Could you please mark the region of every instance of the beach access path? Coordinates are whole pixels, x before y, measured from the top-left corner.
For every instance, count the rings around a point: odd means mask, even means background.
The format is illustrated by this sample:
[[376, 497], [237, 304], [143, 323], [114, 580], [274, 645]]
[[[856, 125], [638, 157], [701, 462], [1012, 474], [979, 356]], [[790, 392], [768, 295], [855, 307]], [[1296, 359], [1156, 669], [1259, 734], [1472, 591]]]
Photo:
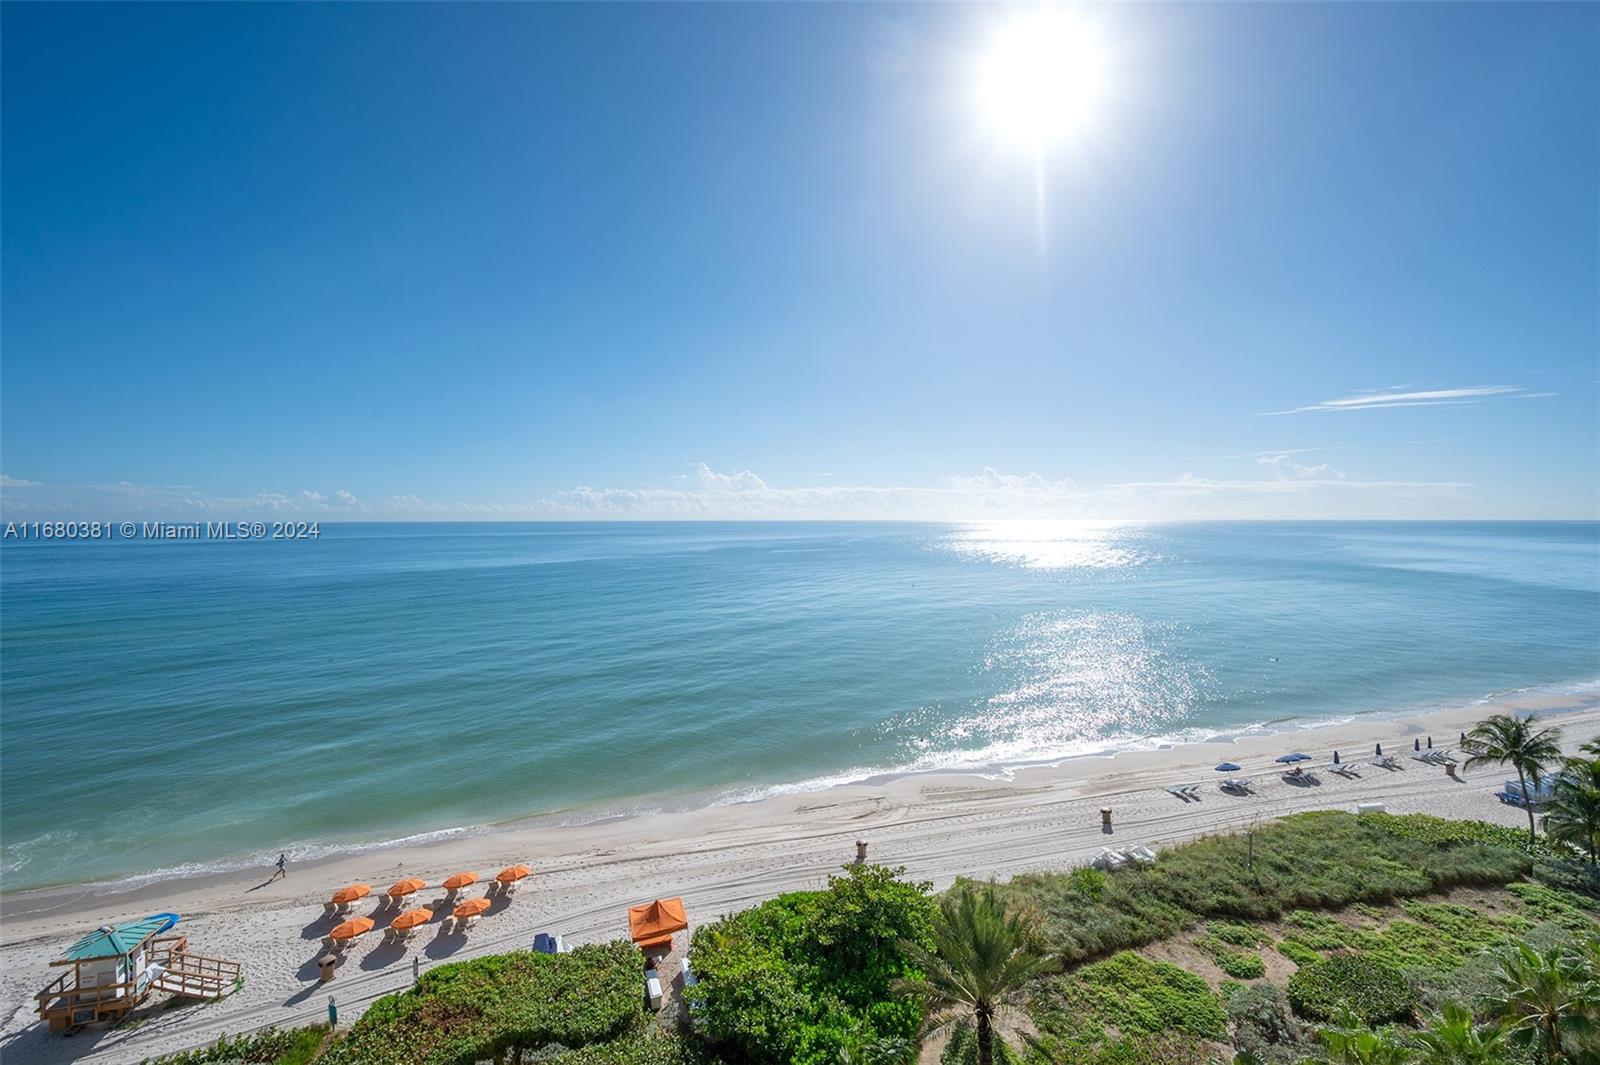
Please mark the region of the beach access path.
[[[1458, 780], [1409, 758], [1414, 738], [1431, 735], [1439, 747], [1454, 746], [1458, 732], [1493, 712], [1537, 709], [1562, 730], [1569, 750], [1600, 735], [1600, 697], [1590, 690], [1575, 696], [1517, 697], [1397, 720], [1369, 714], [1345, 723], [1143, 752], [1083, 757], [994, 780], [972, 775], [921, 775], [679, 813], [634, 816], [580, 827], [501, 826], [490, 832], [291, 865], [288, 877], [267, 882], [272, 869], [171, 881], [114, 894], [92, 886], [47, 889], [0, 897], [0, 1057], [9, 1063], [132, 1062], [271, 1025], [287, 1027], [325, 1021], [328, 995], [336, 995], [341, 1025], [351, 1024], [374, 999], [411, 985], [414, 957], [424, 967], [528, 947], [536, 931], [559, 933], [572, 945], [626, 936], [628, 905], [681, 894], [693, 926], [789, 890], [816, 888], [854, 856], [857, 838], [869, 842], [869, 860], [899, 866], [942, 889], [958, 876], [985, 878], [1084, 864], [1105, 846], [1166, 845], [1300, 811], [1382, 802], [1391, 813], [1423, 812], [1525, 827], [1525, 813], [1493, 797], [1513, 771], [1479, 767]], [[47, 964], [80, 934], [102, 924], [167, 910], [180, 912], [193, 951], [244, 962], [245, 988], [219, 1003], [154, 1010], [138, 1025], [52, 1037], [34, 1014], [34, 995], [52, 974]], [[424, 877], [432, 886], [456, 870], [474, 869], [485, 879], [515, 861], [531, 864], [535, 873], [514, 897], [485, 916], [467, 937], [436, 938], [430, 925], [406, 946], [384, 945], [376, 932], [353, 947], [331, 985], [318, 985], [316, 963], [328, 925], [321, 904], [337, 886], [363, 880], [379, 891], [403, 875]], [[1361, 773], [1357, 780], [1319, 772], [1319, 784], [1287, 784], [1272, 759], [1288, 751], [1306, 751], [1320, 767], [1335, 749]], [[1237, 761], [1258, 784], [1254, 795], [1234, 796], [1219, 791], [1214, 764]], [[1364, 764], [1380, 740], [1403, 768], [1386, 770]], [[1200, 800], [1183, 801], [1164, 787], [1199, 782]], [[1112, 807], [1113, 829], [1102, 830], [1100, 807]], [[442, 892], [430, 889], [418, 897], [423, 906]]]

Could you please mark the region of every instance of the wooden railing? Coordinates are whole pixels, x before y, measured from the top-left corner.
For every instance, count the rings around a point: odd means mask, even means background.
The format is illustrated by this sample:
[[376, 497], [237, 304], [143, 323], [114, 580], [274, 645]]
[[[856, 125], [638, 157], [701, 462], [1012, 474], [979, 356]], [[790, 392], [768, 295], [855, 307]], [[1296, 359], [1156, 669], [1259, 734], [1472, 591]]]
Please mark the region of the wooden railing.
[[164, 970], [155, 984], [158, 988], [169, 993], [199, 998], [215, 998], [226, 994], [242, 974], [242, 963], [221, 959], [216, 959], [184, 952], [171, 954]]

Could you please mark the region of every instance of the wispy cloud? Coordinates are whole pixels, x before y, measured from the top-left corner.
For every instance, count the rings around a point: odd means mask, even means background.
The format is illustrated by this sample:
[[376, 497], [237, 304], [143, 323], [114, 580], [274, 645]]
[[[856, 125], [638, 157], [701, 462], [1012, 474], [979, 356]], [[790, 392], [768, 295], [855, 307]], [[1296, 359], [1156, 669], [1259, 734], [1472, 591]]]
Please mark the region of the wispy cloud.
[[17, 488], [35, 486], [41, 482], [11, 477], [8, 475], [0, 474], [0, 488]]
[[1369, 410], [1426, 406], [1469, 405], [1495, 397], [1512, 398], [1546, 398], [1556, 393], [1530, 393], [1520, 386], [1486, 385], [1477, 386], [1406, 391], [1412, 386], [1396, 386], [1385, 389], [1360, 392], [1354, 395], [1284, 410], [1263, 412], [1263, 417], [1305, 413], [1346, 412]]
[[1329, 478], [1340, 480], [1345, 479], [1345, 474], [1325, 463], [1313, 465], [1305, 465], [1294, 462], [1291, 457], [1294, 452], [1283, 452], [1275, 454], [1264, 454], [1257, 457], [1257, 462], [1272, 469], [1280, 477], [1292, 477], [1304, 479]]

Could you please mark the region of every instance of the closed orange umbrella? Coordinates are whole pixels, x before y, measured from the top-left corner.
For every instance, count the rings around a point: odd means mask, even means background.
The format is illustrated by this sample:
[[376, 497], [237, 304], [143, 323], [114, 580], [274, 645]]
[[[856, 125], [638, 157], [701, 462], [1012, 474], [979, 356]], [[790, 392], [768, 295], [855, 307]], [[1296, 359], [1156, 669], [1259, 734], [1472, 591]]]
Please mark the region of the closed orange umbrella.
[[531, 875], [532, 871], [528, 865], [522, 864], [516, 864], [501, 870], [495, 878], [501, 883], [511, 883]]
[[352, 940], [371, 931], [374, 926], [373, 919], [366, 917], [359, 917], [344, 922], [334, 928], [330, 934], [330, 938], [336, 941]]
[[332, 895], [331, 900], [334, 904], [344, 904], [356, 901], [369, 895], [371, 891], [371, 885], [363, 883], [358, 883], [345, 886], [338, 890]]
[[465, 901], [454, 908], [453, 915], [457, 918], [466, 918], [476, 916], [487, 910], [490, 906], [490, 901], [486, 898], [476, 898]]
[[416, 908], [402, 913], [395, 917], [390, 924], [392, 928], [404, 930], [413, 928], [426, 923], [432, 919], [434, 913], [428, 908]]
[[388, 889], [387, 894], [392, 898], [398, 898], [415, 893], [426, 887], [425, 881], [419, 878], [407, 878], [397, 882]]
[[458, 872], [444, 881], [442, 886], [449, 891], [456, 891], [475, 883], [478, 879], [476, 872]]

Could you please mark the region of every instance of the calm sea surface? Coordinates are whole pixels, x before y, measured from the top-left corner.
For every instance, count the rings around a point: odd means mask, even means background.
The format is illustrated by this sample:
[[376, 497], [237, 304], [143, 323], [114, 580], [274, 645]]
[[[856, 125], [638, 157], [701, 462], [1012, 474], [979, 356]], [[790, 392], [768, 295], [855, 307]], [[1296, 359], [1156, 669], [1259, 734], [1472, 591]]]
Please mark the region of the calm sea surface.
[[0, 832], [5, 889], [166, 869], [223, 866], [284, 850], [299, 856], [538, 812], [569, 818], [736, 799], [894, 770], [1004, 766], [1091, 750], [1375, 711], [1420, 709], [1529, 686], [1582, 684], [1600, 678], [1600, 527], [1592, 523], [1115, 524], [1028, 522], [985, 525], [803, 524], [595, 524], [323, 525], [320, 541], [293, 543], [5, 543], [0, 549]]

